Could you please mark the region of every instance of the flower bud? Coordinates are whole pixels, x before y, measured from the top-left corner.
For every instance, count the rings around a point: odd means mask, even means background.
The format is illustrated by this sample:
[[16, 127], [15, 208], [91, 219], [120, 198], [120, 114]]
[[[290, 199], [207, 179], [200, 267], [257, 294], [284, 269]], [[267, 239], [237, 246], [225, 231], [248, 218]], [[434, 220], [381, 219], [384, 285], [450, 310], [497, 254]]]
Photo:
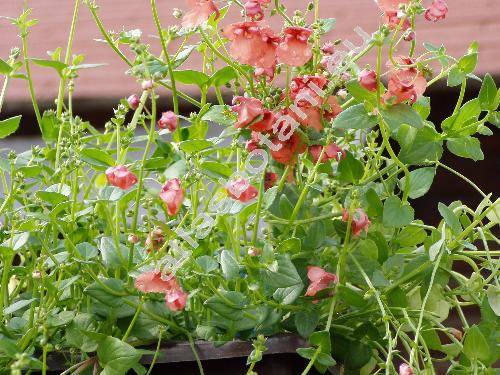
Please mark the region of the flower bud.
[[182, 18], [183, 14], [182, 10], [178, 9], [179, 8], [174, 8], [172, 14], [174, 18], [178, 19]]
[[137, 244], [139, 241], [139, 237], [135, 234], [129, 234], [127, 239], [129, 243], [133, 244]]
[[449, 331], [458, 341], [462, 341], [463, 337], [463, 335], [462, 331], [455, 328], [450, 328]]
[[261, 254], [262, 250], [254, 247], [253, 247], [248, 250], [248, 255], [252, 257], [255, 257]]
[[377, 79], [376, 72], [372, 70], [368, 70], [364, 69], [366, 70], [361, 71], [359, 75], [358, 80], [359, 84], [364, 88], [370, 91], [376, 91], [377, 89]]
[[321, 51], [325, 54], [326, 54], [330, 55], [334, 53], [334, 47], [333, 43], [329, 42], [327, 42], [321, 47]]
[[135, 94], [131, 94], [127, 99], [127, 102], [129, 106], [132, 110], [136, 110], [139, 106], [140, 102], [139, 96]]
[[175, 131], [177, 127], [177, 117], [174, 112], [170, 111], [166, 111], [168, 112], [163, 112], [161, 117], [158, 122], [158, 125], [160, 129], [165, 129], [171, 132]]
[[151, 80], [147, 80], [143, 81], [141, 85], [143, 90], [149, 90], [153, 88], [153, 81]]

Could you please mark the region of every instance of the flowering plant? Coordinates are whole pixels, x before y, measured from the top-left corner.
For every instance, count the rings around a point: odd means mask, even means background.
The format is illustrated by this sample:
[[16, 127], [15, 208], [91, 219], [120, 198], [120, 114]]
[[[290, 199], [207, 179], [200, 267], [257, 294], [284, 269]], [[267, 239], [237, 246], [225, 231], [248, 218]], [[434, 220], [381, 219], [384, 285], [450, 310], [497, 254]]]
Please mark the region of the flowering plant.
[[[154, 0], [150, 2], [162, 52], [155, 56], [138, 31], [106, 32], [94, 0], [77, 1], [65, 55], [58, 48], [48, 59], [30, 58], [27, 49], [27, 35], [36, 22], [28, 10], [10, 22], [20, 30], [23, 48], [0, 62], [0, 71], [5, 77], [0, 104], [11, 79], [26, 79], [44, 145], [21, 153], [5, 153], [0, 164], [3, 197], [1, 203], [0, 373], [19, 374], [27, 369], [47, 372], [47, 357], [56, 350], [68, 353], [67, 373], [102, 368], [104, 374], [144, 373], [141, 345], [188, 339], [196, 355], [194, 338], [222, 342], [237, 338], [256, 341], [248, 362], [248, 375], [265, 352], [265, 337], [289, 331], [305, 337], [310, 345], [296, 351], [309, 362], [303, 374], [314, 368], [323, 374], [338, 361], [346, 374], [434, 374], [439, 362], [445, 363], [449, 374], [490, 374], [498, 357], [497, 328], [499, 311], [498, 252], [489, 246], [500, 243], [493, 230], [499, 224], [499, 202], [461, 174], [440, 161], [445, 145], [450, 153], [477, 161], [484, 158], [476, 134], [492, 134], [488, 124], [499, 126], [499, 92], [490, 74], [484, 77], [478, 97], [464, 103], [464, 91], [478, 60], [478, 45], [474, 42], [460, 59], [448, 55], [445, 48], [426, 43], [421, 52], [416, 42], [415, 20], [421, 16], [432, 23], [444, 19], [449, 8], [444, 0], [379, 0], [381, 26], [370, 35], [357, 28], [362, 44], [331, 42], [334, 18], [320, 18], [319, 0], [290, 15], [282, 1], [256, 0], [217, 2], [210, 0], [190, 0], [185, 11], [174, 10], [181, 24], [164, 28]], [[119, 56], [139, 83], [138, 93], [122, 100], [102, 132], [74, 114], [72, 101], [80, 69], [95, 67], [71, 52], [78, 10], [85, 2], [106, 42]], [[427, 193], [439, 167], [455, 175], [457, 180], [471, 185], [484, 199], [475, 209], [458, 202], [438, 205], [442, 220], [436, 228], [416, 219], [411, 205]], [[446, 76], [449, 86], [462, 86], [454, 111], [438, 126], [427, 119], [431, 109], [426, 89]], [[56, 70], [61, 80], [56, 107], [40, 114], [30, 68], [32, 63]], [[0, 121], [0, 138], [17, 131], [20, 116]], [[195, 54], [203, 56], [200, 70], [182, 69]], [[466, 315], [472, 305], [480, 308], [481, 320], [472, 324]], [[172, 99], [172, 110], [158, 114], [158, 101]], [[181, 100], [197, 108], [187, 117], [179, 112]], [[460, 262], [471, 268], [466, 275], [458, 273], [453, 266]], [[281, 30], [267, 24], [270, 18], [283, 20]], [[186, 92], [188, 84], [197, 87], [199, 97]], [[227, 20], [241, 13], [242, 20], [233, 24]], [[232, 94], [232, 105], [226, 105], [223, 94]], [[371, 58], [372, 65], [360, 66], [362, 60]], [[452, 327], [449, 316], [459, 316]], [[159, 95], [165, 87], [171, 96]]]

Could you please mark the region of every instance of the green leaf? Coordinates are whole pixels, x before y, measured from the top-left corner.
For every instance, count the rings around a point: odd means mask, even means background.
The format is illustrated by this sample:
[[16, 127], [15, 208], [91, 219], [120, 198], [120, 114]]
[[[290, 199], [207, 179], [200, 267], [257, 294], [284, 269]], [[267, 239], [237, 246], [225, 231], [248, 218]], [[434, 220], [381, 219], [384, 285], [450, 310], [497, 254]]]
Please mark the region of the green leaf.
[[191, 45], [187, 46], [181, 51], [176, 55], [176, 59], [172, 62], [173, 68], [176, 68], [183, 64], [184, 62], [196, 48], [198, 46], [194, 45]]
[[413, 109], [415, 109], [422, 119], [427, 119], [430, 114], [431, 110], [430, 103], [430, 97], [420, 96], [417, 100], [413, 105]]
[[119, 244], [120, 249], [117, 249], [114, 240], [110, 237], [102, 237], [99, 244], [99, 248], [104, 265], [109, 268], [118, 268], [125, 263], [128, 258], [128, 249], [124, 244]]
[[58, 73], [61, 78], [63, 75], [63, 70], [68, 67], [68, 65], [58, 61], [52, 60], [33, 58], [29, 59], [37, 65], [44, 67], [47, 67], [55, 69]]
[[473, 52], [468, 54], [461, 57], [458, 63], [458, 67], [460, 71], [466, 74], [468, 74], [472, 73], [475, 69], [477, 65], [478, 60], [478, 56], [477, 52]]
[[202, 121], [211, 121], [223, 126], [230, 126], [235, 123], [235, 119], [229, 116], [226, 116], [226, 113], [230, 111], [229, 107], [225, 105], [213, 105], [202, 117]]
[[[481, 112], [481, 108], [478, 99], [473, 99], [464, 104], [459, 110], [458, 112], [444, 120], [441, 125], [442, 129], [448, 132], [460, 132], [461, 128], [471, 124], [477, 121], [479, 116]], [[471, 134], [475, 133], [477, 129], [473, 129]]]
[[357, 78], [346, 83], [346, 87], [349, 93], [360, 103], [364, 103], [365, 101], [375, 106], [377, 101], [376, 93], [372, 91], [366, 89], [360, 85]]
[[464, 341], [463, 353], [471, 360], [476, 360], [478, 359], [483, 360], [487, 360], [490, 355], [490, 349], [488, 343], [479, 328], [475, 324], [468, 329]]
[[242, 293], [233, 291], [222, 291], [217, 295], [215, 295], [206, 300], [204, 304], [210, 309], [217, 313], [223, 317], [228, 319], [232, 321], [237, 321], [243, 318], [243, 310], [246, 306], [248, 302], [246, 298]]
[[497, 88], [495, 82], [489, 73], [485, 75], [483, 80], [478, 99], [479, 99], [480, 106], [482, 110], [496, 110], [496, 104]]
[[403, 104], [396, 104], [385, 109], [381, 109], [381, 114], [382, 116], [389, 126], [391, 132], [397, 130], [401, 125], [406, 124], [418, 129], [423, 128], [424, 123], [418, 112], [410, 106]]
[[232, 280], [238, 278], [239, 274], [239, 267], [238, 263], [232, 253], [227, 250], [222, 250], [220, 257], [220, 262], [222, 270], [224, 277], [228, 280]]
[[328, 331], [319, 331], [312, 333], [309, 338], [309, 343], [314, 346], [317, 347], [321, 347], [321, 352], [324, 353], [330, 354], [331, 352], [331, 345], [330, 332]]
[[100, 342], [97, 348], [97, 355], [100, 364], [103, 369], [100, 375], [122, 375], [127, 373], [130, 369], [136, 365], [142, 356], [141, 352], [130, 345], [114, 337], [109, 336]]
[[99, 283], [95, 282], [91, 284], [85, 288], [84, 292], [94, 298], [98, 301], [110, 307], [117, 308], [123, 305], [123, 301], [120, 296], [124, 296], [124, 285], [122, 280], [110, 278], [108, 279], [101, 279]]
[[320, 316], [319, 312], [315, 309], [314, 310], [300, 311], [296, 314], [295, 313], [294, 321], [297, 331], [302, 337], [306, 338], [313, 333], [317, 326], [319, 322]]
[[450, 87], [454, 87], [460, 85], [466, 77], [466, 73], [465, 73], [457, 66], [453, 66], [450, 70], [448, 74], [447, 85]]
[[463, 138], [452, 138], [447, 141], [447, 146], [450, 152], [458, 156], [471, 159], [475, 161], [484, 160], [484, 155], [481, 149], [480, 142], [477, 138], [472, 137], [468, 136]]
[[329, 32], [333, 30], [336, 24], [336, 19], [334, 18], [324, 18], [326, 19], [321, 19], [319, 20], [320, 24], [320, 31], [319, 31], [321, 35], [327, 34]]
[[491, 308], [497, 316], [500, 316], [500, 287], [499, 287], [495, 285], [489, 285], [487, 290], [486, 293], [489, 304]]
[[216, 161], [203, 161], [200, 165], [201, 172], [214, 179], [224, 178], [228, 178], [232, 175], [233, 171], [230, 167], [226, 165]]
[[203, 270], [207, 274], [218, 269], [219, 267], [218, 263], [212, 257], [207, 255], [203, 255], [203, 256], [197, 258], [196, 261], [197, 263]]
[[11, 73], [12, 69], [12, 67], [8, 64], [4, 60], [0, 59], [0, 74], [7, 75], [8, 75]]
[[414, 217], [414, 211], [412, 207], [408, 204], [403, 204], [401, 200], [396, 196], [391, 196], [384, 201], [383, 220], [383, 225], [390, 227], [403, 227], [411, 223]]
[[194, 139], [190, 140], [182, 141], [179, 146], [181, 150], [189, 154], [195, 153], [203, 150], [213, 146], [213, 143], [209, 141], [202, 139]]
[[55, 112], [51, 110], [46, 110], [43, 114], [41, 122], [41, 128], [42, 136], [45, 141], [53, 141], [57, 140], [58, 136], [58, 132], [59, 130], [56, 121], [56, 116]]
[[83, 242], [76, 245], [76, 248], [78, 252], [79, 252], [83, 259], [88, 260], [92, 259], [98, 256], [98, 249], [94, 246], [87, 242]]
[[[422, 168], [410, 172], [410, 188], [409, 197], [413, 199], [419, 198], [426, 194], [429, 190], [433, 182], [434, 177], [436, 172], [434, 168], [430, 167]], [[398, 181], [401, 190], [405, 190], [404, 189], [406, 182], [406, 178], [404, 177]]]
[[364, 171], [364, 167], [362, 162], [354, 158], [354, 157], [350, 152], [346, 152], [346, 157], [339, 162], [338, 167], [338, 178], [339, 180], [351, 183], [358, 183], [359, 179], [363, 177]]
[[167, 179], [178, 178], [180, 178], [184, 176], [184, 175], [187, 171], [186, 161], [184, 159], [180, 159], [171, 165], [165, 170], [164, 175]]
[[112, 156], [111, 156], [106, 152], [96, 148], [87, 148], [82, 150], [81, 155], [81, 159], [87, 163], [94, 166], [99, 167], [106, 168], [110, 166], [114, 166], [115, 162]]
[[214, 73], [210, 78], [207, 84], [209, 86], [213, 86], [218, 87], [224, 85], [237, 78], [238, 76], [236, 72], [233, 67], [227, 66], [223, 68]]
[[439, 202], [438, 206], [438, 210], [441, 215], [444, 219], [449, 228], [452, 230], [455, 235], [458, 235], [462, 230], [462, 228], [459, 219], [455, 214], [451, 208], [440, 202]]
[[432, 161], [436, 161], [441, 158], [443, 151], [441, 136], [434, 128], [429, 125], [424, 126], [422, 129], [417, 129], [404, 124], [398, 131], [396, 138], [401, 147], [399, 158], [404, 164], [421, 164], [427, 160]]
[[362, 308], [366, 306], [366, 302], [361, 294], [355, 291], [351, 288], [347, 286], [342, 285], [338, 285], [338, 293], [339, 299], [347, 304], [347, 305]]
[[209, 77], [204, 73], [193, 70], [177, 70], [173, 72], [174, 79], [179, 82], [186, 84], [194, 84], [201, 87], [207, 84]]
[[20, 123], [21, 118], [21, 114], [17, 116], [13, 117], [3, 120], [0, 121], [0, 139], [2, 139], [10, 135], [15, 132], [18, 128]]
[[333, 127], [339, 129], [365, 129], [373, 127], [377, 124], [376, 116], [367, 113], [364, 104], [358, 104], [348, 108], [339, 114], [335, 119], [333, 123]]
[[299, 296], [303, 288], [303, 282], [294, 265], [291, 261], [288, 255], [281, 254], [276, 256], [276, 260], [270, 268], [261, 270], [261, 274], [262, 282], [272, 291], [274, 290], [273, 297], [277, 300], [284, 304], [290, 304]]
[[24, 300], [20, 300], [10, 305], [4, 309], [3, 313], [6, 315], [11, 314], [26, 307], [27, 306], [31, 305], [35, 300], [36, 302], [36, 298], [30, 298], [32, 299]]

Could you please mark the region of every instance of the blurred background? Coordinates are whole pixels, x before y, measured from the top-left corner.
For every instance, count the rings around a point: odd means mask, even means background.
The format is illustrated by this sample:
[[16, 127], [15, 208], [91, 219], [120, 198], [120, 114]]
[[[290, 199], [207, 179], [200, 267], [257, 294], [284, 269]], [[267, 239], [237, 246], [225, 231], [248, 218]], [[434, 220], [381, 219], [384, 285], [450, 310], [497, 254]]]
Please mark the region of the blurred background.
[[[75, 86], [74, 112], [98, 127], [102, 126], [113, 114], [113, 108], [117, 106], [119, 99], [140, 91], [140, 86], [134, 78], [126, 75], [127, 68], [108, 46], [98, 40], [101, 36], [86, 6], [82, 4], [80, 8], [74, 44], [73, 53], [86, 55], [85, 63], [104, 63], [108, 65], [99, 68], [82, 70]], [[499, 85], [500, 81], [500, 0], [448, 0], [449, 10], [446, 20], [431, 24], [421, 17], [417, 26], [417, 45], [421, 47], [423, 40], [437, 45], [444, 44], [451, 56], [462, 56], [472, 40], [479, 41], [479, 62], [476, 74], [480, 76], [489, 71]], [[29, 35], [29, 53], [31, 57], [47, 58], [47, 51], [52, 51], [59, 47], [65, 48], [73, 10], [73, 0], [37, 0], [27, 2], [33, 9], [32, 17], [40, 20]], [[360, 44], [360, 39], [353, 29], [358, 25], [371, 35], [381, 21], [380, 12], [374, 0], [327, 0], [320, 3], [320, 13], [322, 18], [336, 17], [338, 23], [327, 39], [347, 39], [356, 44]], [[160, 52], [159, 40], [151, 37], [155, 32], [148, 0], [101, 0], [99, 13], [106, 29], [115, 31], [141, 29], [143, 33], [143, 42], [150, 44], [153, 51]], [[14, 136], [0, 141], [0, 148], [13, 147], [19, 150], [29, 149], [30, 144], [40, 142], [37, 136], [38, 130], [29, 98], [26, 82], [22, 80], [14, 80], [9, 85], [0, 119], [19, 114], [23, 115], [22, 125]], [[498, 156], [499, 132], [494, 130], [495, 134], [489, 137], [480, 136], [485, 160], [476, 163], [469, 159], [456, 158], [446, 151], [443, 161], [472, 179], [486, 192], [492, 192], [498, 197], [500, 160]], [[476, 204], [482, 199], [475, 191], [447, 172], [440, 170], [429, 194], [419, 200], [416, 206], [417, 216], [432, 224], [438, 222], [437, 202], [449, 203], [459, 199], [472, 205]], [[439, 82], [425, 94], [431, 97], [433, 111], [430, 119], [437, 125], [452, 112], [459, 90], [446, 87], [446, 82]], [[41, 104], [41, 110], [53, 107], [58, 87], [58, 77], [54, 70], [32, 66], [36, 94]], [[11, 47], [20, 46], [17, 30], [5, 18], [0, 18], [0, 58], [7, 60]], [[159, 13], [164, 27], [181, 23], [171, 16], [174, 8], [186, 9], [185, 0], [158, 0]], [[24, 1], [19, 0], [0, 0], [0, 16], [17, 17], [22, 11]], [[304, 9], [308, 2], [301, 0], [282, 0], [289, 10]], [[467, 88], [466, 99], [477, 96], [480, 83], [470, 80]], [[163, 97], [161, 110], [165, 110], [172, 105], [167, 93], [161, 93]], [[190, 59], [190, 68], [200, 67], [201, 61], [194, 54]], [[181, 110], [187, 114], [193, 109], [184, 103]], [[223, 25], [237, 18], [237, 14], [233, 14]], [[368, 56], [365, 63], [374, 62], [373, 56]], [[432, 1], [425, 0], [424, 5]]]

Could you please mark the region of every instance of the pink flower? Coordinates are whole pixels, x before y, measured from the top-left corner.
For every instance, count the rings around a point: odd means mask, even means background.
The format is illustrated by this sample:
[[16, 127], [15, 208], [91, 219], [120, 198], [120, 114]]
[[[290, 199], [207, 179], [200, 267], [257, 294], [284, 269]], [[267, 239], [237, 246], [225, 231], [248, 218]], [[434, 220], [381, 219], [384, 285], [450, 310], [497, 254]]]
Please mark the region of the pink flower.
[[290, 98], [294, 101], [298, 98], [298, 105], [307, 105], [311, 106], [311, 100], [313, 99], [320, 104], [323, 102], [322, 92], [320, 91], [328, 84], [328, 80], [325, 76], [321, 75], [305, 75], [294, 78], [290, 84]]
[[142, 292], [147, 293], [165, 293], [176, 287], [177, 283], [174, 277], [170, 275], [166, 276], [162, 276], [161, 271], [152, 271], [143, 273], [136, 278], [135, 285], [136, 289]]
[[427, 86], [427, 82], [425, 78], [417, 68], [412, 67], [410, 68], [405, 68], [396, 70], [391, 73], [388, 84], [388, 90], [383, 98], [385, 102], [389, 101], [391, 98], [395, 98], [395, 103], [401, 103], [409, 100], [412, 104], [421, 96], [424, 94]]
[[[368, 227], [370, 226], [371, 222], [365, 212], [360, 208], [355, 210], [352, 218], [351, 227], [354, 236], [359, 236], [363, 230], [366, 233], [368, 233]], [[345, 209], [343, 209], [342, 221], [348, 222], [349, 218], [349, 212]]]
[[177, 127], [177, 121], [178, 123], [177, 117], [174, 112], [170, 111], [166, 111], [168, 112], [163, 112], [161, 117], [157, 122], [160, 129], [166, 129], [171, 132], [175, 131]]
[[324, 54], [329, 55], [333, 54], [334, 52], [334, 47], [333, 43], [329, 42], [326, 42], [321, 48], [321, 50]]
[[305, 296], [315, 296], [319, 292], [329, 287], [331, 283], [337, 283], [338, 279], [336, 275], [331, 273], [326, 272], [323, 268], [315, 266], [308, 266], [307, 269], [308, 269], [307, 276], [310, 281], [310, 284], [306, 292]]
[[392, 30], [396, 29], [399, 26], [401, 31], [406, 31], [405, 38], [404, 36], [405, 41], [410, 41], [414, 39], [415, 34], [411, 28], [411, 24], [410, 20], [406, 17], [401, 24], [401, 19], [398, 15], [398, 12], [394, 11], [385, 11], [386, 22], [387, 26]]
[[173, 289], [165, 294], [166, 305], [168, 309], [174, 312], [179, 311], [184, 309], [187, 301], [188, 294], [184, 292], [180, 286], [176, 287], [178, 288]]
[[259, 21], [263, 19], [264, 15], [261, 4], [259, 1], [253, 0], [247, 0], [244, 5], [245, 13], [246, 16], [251, 18], [253, 22], [254, 21]]
[[372, 70], [368, 70], [364, 69], [366, 70], [361, 71], [358, 78], [358, 81], [360, 85], [361, 86], [367, 90], [372, 91], [376, 91], [377, 89], [377, 79], [376, 72]]
[[138, 182], [136, 175], [130, 171], [123, 165], [119, 165], [117, 166], [108, 168], [105, 173], [107, 178], [108, 183], [112, 185], [120, 188], [124, 190], [129, 188]]
[[273, 67], [265, 68], [260, 68], [262, 67], [255, 68], [254, 72], [254, 76], [257, 80], [258, 79], [265, 76], [267, 82], [273, 79], [274, 78], [276, 66], [271, 66]]
[[233, 105], [231, 109], [238, 114], [238, 120], [235, 124], [235, 128], [242, 128], [248, 126], [251, 130], [259, 132], [267, 131], [271, 130], [275, 120], [273, 113], [266, 109], [264, 109], [261, 101], [257, 99], [238, 96], [233, 99]]
[[219, 18], [219, 10], [212, 0], [187, 0], [188, 5], [191, 9], [185, 14], [182, 20], [182, 27], [196, 27], [202, 24], [209, 19], [212, 14], [216, 13], [215, 19]]
[[299, 105], [298, 108], [301, 112], [290, 110], [292, 109], [287, 109], [283, 112], [289, 115], [296, 121], [306, 128], [312, 128], [319, 132], [323, 129], [322, 118], [321, 113], [321, 109], [315, 106], [305, 106]]
[[228, 194], [231, 198], [239, 201], [245, 203], [255, 198], [258, 194], [258, 190], [248, 182], [248, 180], [241, 178], [237, 179], [229, 182], [226, 190]]
[[308, 39], [312, 33], [312, 30], [300, 27], [288, 27], [284, 29], [284, 35], [277, 49], [277, 57], [279, 62], [295, 67], [302, 66], [310, 60], [312, 56], [312, 46], [308, 43]]
[[407, 364], [406, 363], [402, 363], [399, 367], [399, 375], [413, 375], [414, 373], [412, 368]]
[[385, 12], [391, 11], [396, 12], [398, 11], [400, 4], [408, 4], [410, 0], [375, 0], [381, 10]]
[[161, 200], [166, 204], [168, 215], [175, 216], [179, 211], [183, 201], [184, 197], [184, 193], [181, 184], [180, 180], [178, 178], [174, 178], [167, 181], [159, 195]]
[[257, 68], [273, 68], [276, 64], [276, 49], [279, 39], [271, 28], [262, 24], [261, 22], [255, 22], [243, 22], [231, 24], [223, 30], [223, 35], [232, 42], [230, 48], [229, 52], [232, 58], [243, 64], [247, 64]]
[[345, 158], [346, 152], [339, 147], [334, 143], [332, 143], [327, 146], [317, 145], [313, 145], [309, 147], [309, 151], [312, 157], [314, 162], [317, 163], [321, 152], [322, 148], [325, 148], [321, 161], [324, 162], [334, 159], [338, 161], [341, 159]]
[[426, 10], [424, 15], [426, 19], [426, 20], [434, 22], [445, 19], [446, 15], [448, 11], [448, 7], [446, 1], [444, 0], [433, 0], [432, 4]]
[[331, 95], [327, 100], [327, 103], [329, 107], [330, 108], [325, 110], [324, 117], [329, 121], [333, 119], [344, 110], [342, 108], [339, 104], [336, 96]]
[[132, 94], [127, 98], [127, 102], [129, 106], [132, 110], [136, 110], [139, 106], [140, 102], [140, 98], [136, 94]]
[[278, 175], [276, 173], [272, 172], [266, 172], [265, 175], [264, 187], [265, 191], [266, 191], [272, 187], [275, 186], [278, 179]]

